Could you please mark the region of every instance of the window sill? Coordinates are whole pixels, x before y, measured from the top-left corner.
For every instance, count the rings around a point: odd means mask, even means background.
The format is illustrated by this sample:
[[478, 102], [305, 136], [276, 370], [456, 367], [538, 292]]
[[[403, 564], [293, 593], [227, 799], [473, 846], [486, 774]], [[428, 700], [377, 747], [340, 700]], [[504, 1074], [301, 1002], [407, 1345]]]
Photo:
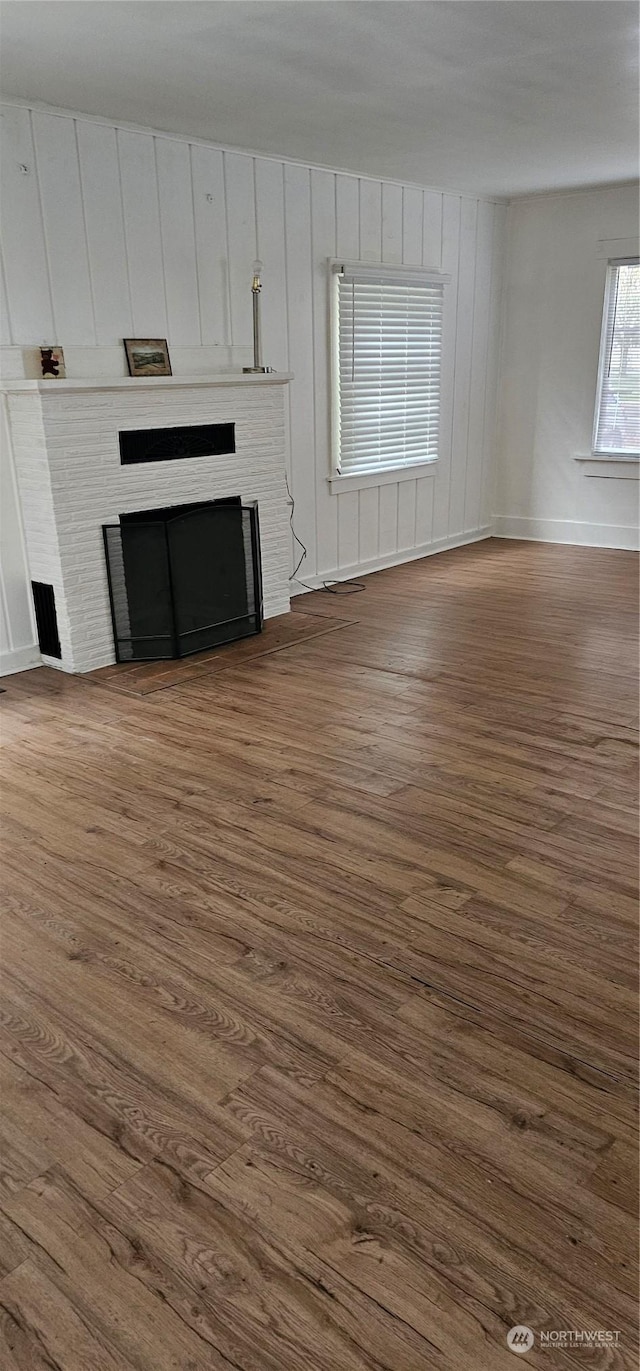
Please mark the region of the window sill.
[[619, 478], [640, 480], [640, 454], [595, 453], [576, 455], [573, 460], [585, 465], [584, 476], [589, 477]]
[[438, 457], [429, 461], [414, 465], [400, 466], [380, 472], [366, 472], [350, 475], [333, 474], [327, 478], [331, 493], [335, 495], [349, 491], [418, 479], [422, 477], [433, 475], [438, 464]]

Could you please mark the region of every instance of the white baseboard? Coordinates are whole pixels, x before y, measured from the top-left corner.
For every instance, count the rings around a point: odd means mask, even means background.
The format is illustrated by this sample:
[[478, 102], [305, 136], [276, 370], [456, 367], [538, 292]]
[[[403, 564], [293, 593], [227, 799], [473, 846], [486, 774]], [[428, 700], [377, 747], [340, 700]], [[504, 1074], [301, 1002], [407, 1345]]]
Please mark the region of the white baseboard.
[[308, 590], [322, 589], [324, 583], [328, 581], [348, 581], [381, 570], [411, 562], [449, 549], [467, 545], [491, 537], [494, 533], [491, 525], [475, 531], [448, 538], [444, 538], [403, 551], [398, 551], [387, 556], [371, 559], [325, 572], [321, 575], [304, 575], [304, 568], [300, 573], [304, 581], [292, 581], [292, 595], [301, 594]]
[[0, 677], [18, 673], [42, 665], [41, 655], [37, 645], [34, 645], [0, 653]]
[[529, 540], [637, 551], [640, 547], [639, 529], [634, 527], [548, 519], [525, 518], [509, 516], [494, 516], [494, 536], [501, 538]]

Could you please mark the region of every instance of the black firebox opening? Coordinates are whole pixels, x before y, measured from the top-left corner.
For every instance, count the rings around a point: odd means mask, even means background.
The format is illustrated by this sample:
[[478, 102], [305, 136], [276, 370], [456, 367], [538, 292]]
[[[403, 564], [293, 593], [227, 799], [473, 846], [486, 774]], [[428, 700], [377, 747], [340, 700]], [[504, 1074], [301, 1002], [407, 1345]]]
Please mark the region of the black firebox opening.
[[116, 655], [118, 662], [180, 657], [262, 631], [262, 589], [258, 508], [256, 502], [243, 505], [239, 496], [230, 499], [141, 511], [121, 516], [120, 524], [103, 526]]

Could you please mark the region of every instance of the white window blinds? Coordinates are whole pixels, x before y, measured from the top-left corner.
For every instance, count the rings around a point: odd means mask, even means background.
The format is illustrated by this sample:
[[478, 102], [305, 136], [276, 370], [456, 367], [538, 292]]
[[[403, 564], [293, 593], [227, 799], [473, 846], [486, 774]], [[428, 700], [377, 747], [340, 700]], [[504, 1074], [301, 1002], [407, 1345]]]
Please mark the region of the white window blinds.
[[337, 402], [336, 427], [338, 470], [343, 475], [378, 472], [433, 460], [438, 454], [443, 297], [445, 278], [432, 274], [345, 267], [337, 270], [337, 336], [336, 340]]
[[608, 272], [600, 355], [599, 390], [594, 437], [595, 452], [636, 453], [640, 452], [640, 265], [634, 260], [611, 263]]

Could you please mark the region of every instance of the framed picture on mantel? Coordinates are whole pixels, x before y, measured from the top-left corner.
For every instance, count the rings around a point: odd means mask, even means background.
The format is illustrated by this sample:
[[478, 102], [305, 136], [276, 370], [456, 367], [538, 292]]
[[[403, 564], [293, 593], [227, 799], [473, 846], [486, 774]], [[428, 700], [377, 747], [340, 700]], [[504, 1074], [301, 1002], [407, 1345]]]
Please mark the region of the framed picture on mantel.
[[172, 374], [167, 341], [166, 339], [150, 339], [123, 339], [124, 343], [130, 377], [170, 376]]

